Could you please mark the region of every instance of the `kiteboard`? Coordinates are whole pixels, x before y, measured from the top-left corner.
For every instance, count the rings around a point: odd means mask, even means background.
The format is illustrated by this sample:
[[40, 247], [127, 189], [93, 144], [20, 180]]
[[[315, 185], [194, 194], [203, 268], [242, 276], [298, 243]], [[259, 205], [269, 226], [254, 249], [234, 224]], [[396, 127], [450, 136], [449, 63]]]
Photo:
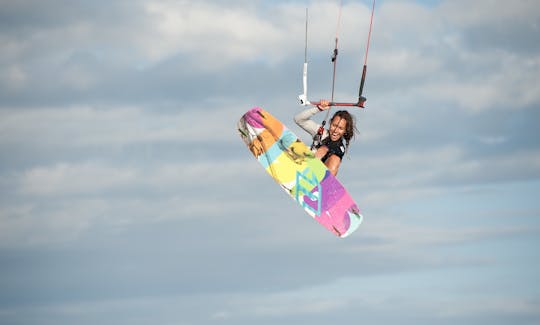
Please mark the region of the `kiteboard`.
[[259, 107], [254, 107], [245, 113], [238, 122], [238, 130], [242, 139], [250, 151], [267, 172], [280, 186], [291, 197], [312, 217], [328, 230], [340, 237], [346, 237], [356, 230], [361, 223], [363, 218], [357, 205], [343, 186], [337, 179], [303, 142], [281, 122], [266, 111]]

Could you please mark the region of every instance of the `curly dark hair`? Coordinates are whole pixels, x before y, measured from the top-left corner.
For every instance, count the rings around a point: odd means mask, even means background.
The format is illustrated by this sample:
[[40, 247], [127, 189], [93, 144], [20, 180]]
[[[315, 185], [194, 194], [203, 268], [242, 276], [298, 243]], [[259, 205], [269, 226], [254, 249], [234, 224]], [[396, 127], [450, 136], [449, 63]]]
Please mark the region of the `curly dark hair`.
[[359, 131], [356, 127], [356, 121], [354, 116], [347, 111], [345, 110], [341, 110], [335, 112], [330, 121], [334, 121], [334, 118], [338, 117], [345, 120], [346, 122], [346, 129], [344, 134], [343, 137], [345, 139], [346, 145], [346, 152], [348, 152], [349, 145], [351, 140], [355, 137], [355, 134]]

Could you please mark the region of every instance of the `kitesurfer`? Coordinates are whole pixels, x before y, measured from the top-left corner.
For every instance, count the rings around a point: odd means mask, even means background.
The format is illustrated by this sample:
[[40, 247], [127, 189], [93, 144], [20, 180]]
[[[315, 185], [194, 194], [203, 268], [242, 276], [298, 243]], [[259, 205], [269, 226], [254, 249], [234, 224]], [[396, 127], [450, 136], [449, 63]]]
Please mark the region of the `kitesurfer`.
[[328, 129], [324, 129], [324, 125], [319, 125], [310, 118], [320, 112], [330, 109], [330, 102], [322, 99], [318, 105], [309, 108], [297, 114], [294, 118], [296, 123], [313, 137], [314, 141], [312, 148], [315, 152], [315, 156], [322, 161], [334, 176], [336, 176], [340, 166], [343, 157], [349, 148], [350, 140], [354, 137], [356, 129], [354, 117], [348, 111], [344, 110], [336, 111], [330, 121], [330, 125]]

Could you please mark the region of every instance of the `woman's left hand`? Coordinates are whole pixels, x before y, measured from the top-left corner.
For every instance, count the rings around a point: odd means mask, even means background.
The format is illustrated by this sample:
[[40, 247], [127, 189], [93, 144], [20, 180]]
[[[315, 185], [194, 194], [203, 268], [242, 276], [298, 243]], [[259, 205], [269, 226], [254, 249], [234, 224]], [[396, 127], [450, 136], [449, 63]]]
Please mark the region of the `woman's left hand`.
[[327, 100], [321, 99], [318, 105], [317, 106], [321, 111], [326, 110], [330, 108], [330, 102]]

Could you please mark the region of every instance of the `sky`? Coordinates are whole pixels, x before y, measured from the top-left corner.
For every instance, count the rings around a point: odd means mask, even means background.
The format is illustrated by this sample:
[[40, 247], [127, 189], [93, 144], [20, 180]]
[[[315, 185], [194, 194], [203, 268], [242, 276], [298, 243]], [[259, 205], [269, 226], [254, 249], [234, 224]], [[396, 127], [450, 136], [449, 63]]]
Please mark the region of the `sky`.
[[236, 121], [250, 108], [258, 105], [271, 112], [307, 143], [310, 139], [292, 120], [303, 109], [296, 98], [302, 91], [302, 66], [304, 62], [305, 11], [308, 7], [308, 94], [311, 101], [330, 97], [332, 66], [330, 60], [337, 32], [339, 44], [335, 98], [340, 101], [355, 101], [365, 55], [371, 1], [343, 1], [341, 20], [338, 25], [339, 1], [207, 0], [203, 1], [141, 0], [119, 1], [0, 0], [0, 324], [53, 324], [337, 324], [540, 324], [540, 201], [540, 41], [540, 5], [538, 1], [380, 0], [376, 5], [365, 88], [366, 109], [353, 109], [359, 131], [337, 175], [361, 209], [365, 220], [357, 231], [343, 240], [333, 235], [312, 219], [272, 181], [247, 150], [236, 129]]

